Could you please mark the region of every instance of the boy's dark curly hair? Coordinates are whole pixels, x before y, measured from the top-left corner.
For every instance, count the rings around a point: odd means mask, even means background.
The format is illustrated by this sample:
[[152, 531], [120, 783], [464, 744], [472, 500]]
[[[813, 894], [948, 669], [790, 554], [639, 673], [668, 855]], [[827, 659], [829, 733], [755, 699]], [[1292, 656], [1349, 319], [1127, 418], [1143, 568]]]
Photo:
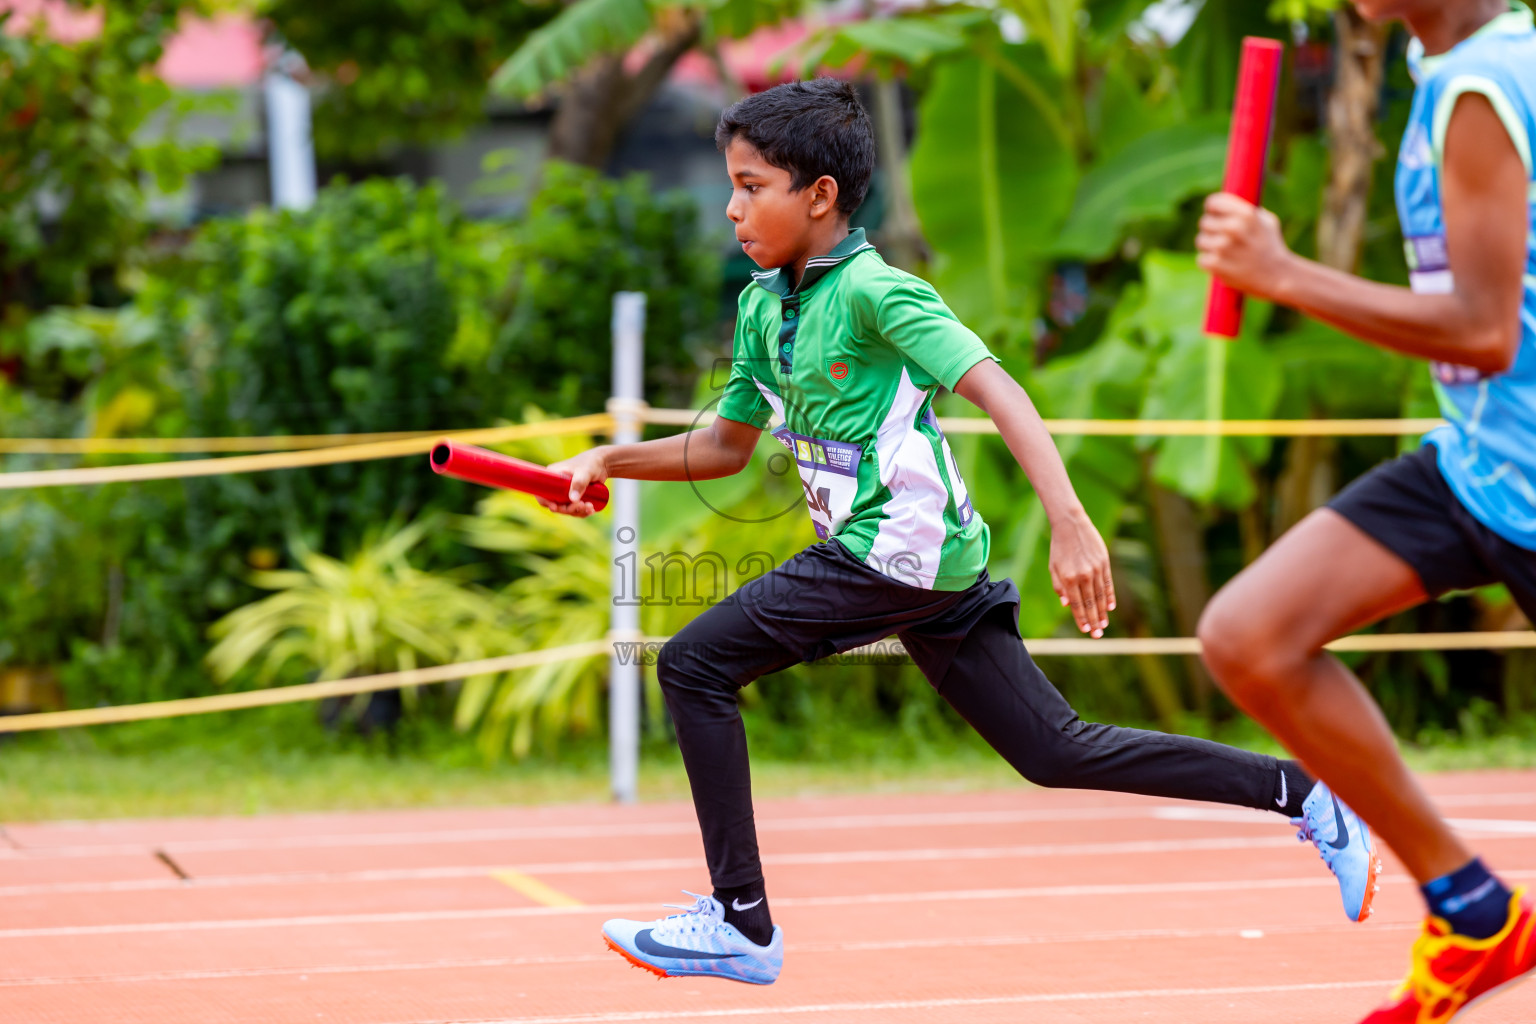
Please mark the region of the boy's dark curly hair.
[[851, 84], [825, 77], [783, 84], [741, 100], [722, 112], [714, 136], [722, 153], [737, 138], [753, 146], [770, 164], [791, 172], [791, 189], [797, 192], [825, 174], [838, 181], [837, 208], [845, 215], [850, 215], [864, 202], [873, 172], [875, 148], [870, 119]]

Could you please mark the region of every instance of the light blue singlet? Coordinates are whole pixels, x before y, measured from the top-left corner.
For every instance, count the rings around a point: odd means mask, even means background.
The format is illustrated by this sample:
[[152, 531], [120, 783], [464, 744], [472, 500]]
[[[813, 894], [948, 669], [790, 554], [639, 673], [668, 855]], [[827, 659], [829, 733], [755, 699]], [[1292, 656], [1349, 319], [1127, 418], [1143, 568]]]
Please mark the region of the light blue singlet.
[[[1530, 9], [1517, 4], [1447, 53], [1428, 57], [1415, 39], [1408, 56], [1417, 87], [1396, 170], [1396, 195], [1414, 291], [1448, 293], [1454, 288], [1448, 260], [1439, 180], [1447, 128], [1458, 97], [1472, 92], [1486, 97], [1500, 116], [1524, 163], [1528, 181], [1533, 181], [1533, 144], [1536, 140], [1536, 30]], [[1514, 544], [1536, 551], [1536, 184], [1530, 185], [1531, 220], [1522, 311], [1522, 336], [1516, 360], [1507, 372], [1487, 377], [1469, 368], [1434, 363], [1432, 370], [1440, 409], [1449, 423], [1425, 438], [1437, 446], [1439, 467], [1458, 498], [1477, 519]]]

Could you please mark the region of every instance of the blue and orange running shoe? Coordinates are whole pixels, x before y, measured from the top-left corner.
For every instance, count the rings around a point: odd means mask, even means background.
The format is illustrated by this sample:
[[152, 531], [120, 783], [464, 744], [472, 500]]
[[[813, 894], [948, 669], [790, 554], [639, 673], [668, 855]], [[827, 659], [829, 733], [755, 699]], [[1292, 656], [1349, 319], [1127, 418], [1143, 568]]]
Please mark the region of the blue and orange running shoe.
[[1501, 931], [1488, 939], [1477, 940], [1452, 933], [1445, 919], [1430, 917], [1413, 947], [1411, 972], [1390, 1000], [1364, 1019], [1363, 1024], [1443, 1024], [1481, 1000], [1524, 979], [1536, 966], [1536, 914], [1524, 889], [1517, 889], [1511, 896], [1509, 920]]
[[1378, 890], [1382, 865], [1367, 826], [1354, 812], [1340, 801], [1323, 782], [1317, 782], [1303, 804], [1303, 815], [1290, 821], [1298, 828], [1297, 839], [1311, 842], [1339, 882], [1345, 913], [1354, 922], [1364, 921], [1371, 915], [1374, 896]]
[[769, 944], [756, 945], [724, 919], [724, 908], [715, 898], [684, 891], [697, 900], [692, 906], [666, 905], [685, 912], [656, 921], [644, 922], [620, 919], [610, 920], [602, 927], [607, 946], [637, 966], [661, 977], [706, 976], [762, 985], [772, 984], [780, 974], [783, 960], [783, 930], [776, 924]]

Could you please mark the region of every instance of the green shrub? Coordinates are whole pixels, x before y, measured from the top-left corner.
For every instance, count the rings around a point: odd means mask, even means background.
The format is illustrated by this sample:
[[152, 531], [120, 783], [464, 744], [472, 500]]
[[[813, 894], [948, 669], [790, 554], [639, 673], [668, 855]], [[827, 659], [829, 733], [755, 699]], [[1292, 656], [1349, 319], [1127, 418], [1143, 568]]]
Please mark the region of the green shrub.
[[484, 374], [486, 407], [510, 415], [532, 401], [554, 416], [601, 410], [611, 391], [611, 296], [618, 291], [644, 291], [647, 296], [645, 358], [646, 394], [653, 404], [684, 405], [691, 397], [702, 351], [714, 340], [720, 272], [718, 255], [701, 240], [696, 204], [682, 191], [654, 196], [644, 175], [614, 181], [575, 164], [545, 163], [542, 182], [518, 228], [504, 322], [483, 350], [467, 343], [455, 356]]
[[[610, 294], [620, 288], [642, 288], [652, 295], [648, 360], [659, 383], [685, 373], [712, 323], [717, 261], [697, 237], [690, 206], [676, 197], [652, 197], [638, 177], [614, 184], [588, 172], [553, 167], [523, 220], [469, 222], [437, 187], [382, 180], [328, 186], [310, 211], [253, 214], [206, 224], [186, 250], [156, 267], [133, 304], [119, 311], [64, 310], [34, 320], [17, 349], [25, 372], [46, 393], [0, 384], [0, 431], [16, 435], [248, 435], [452, 429], [519, 417], [534, 397], [553, 415], [598, 411], [608, 391]], [[468, 510], [479, 489], [437, 477], [415, 460], [390, 460], [237, 476], [0, 495], [0, 663], [58, 664], [71, 704], [117, 703], [206, 691], [206, 628], [220, 616], [259, 596], [247, 579], [296, 542], [310, 550], [348, 559], [383, 522], [413, 520], [434, 509]], [[449, 533], [427, 536], [419, 554], [427, 569], [460, 564], [468, 556]], [[33, 457], [10, 457], [8, 469], [58, 464]]]

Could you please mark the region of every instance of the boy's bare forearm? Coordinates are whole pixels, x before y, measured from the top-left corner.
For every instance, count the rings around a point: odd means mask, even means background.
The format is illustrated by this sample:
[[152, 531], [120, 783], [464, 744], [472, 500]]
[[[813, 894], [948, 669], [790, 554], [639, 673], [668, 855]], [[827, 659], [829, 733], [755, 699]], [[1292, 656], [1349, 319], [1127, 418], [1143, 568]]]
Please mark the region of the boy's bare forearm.
[[593, 452], [600, 456], [608, 477], [665, 481], [700, 480], [730, 476], [740, 471], [750, 459], [758, 431], [743, 424], [730, 423], [717, 430], [718, 419], [710, 426], [665, 438], [629, 444], [600, 446]]

